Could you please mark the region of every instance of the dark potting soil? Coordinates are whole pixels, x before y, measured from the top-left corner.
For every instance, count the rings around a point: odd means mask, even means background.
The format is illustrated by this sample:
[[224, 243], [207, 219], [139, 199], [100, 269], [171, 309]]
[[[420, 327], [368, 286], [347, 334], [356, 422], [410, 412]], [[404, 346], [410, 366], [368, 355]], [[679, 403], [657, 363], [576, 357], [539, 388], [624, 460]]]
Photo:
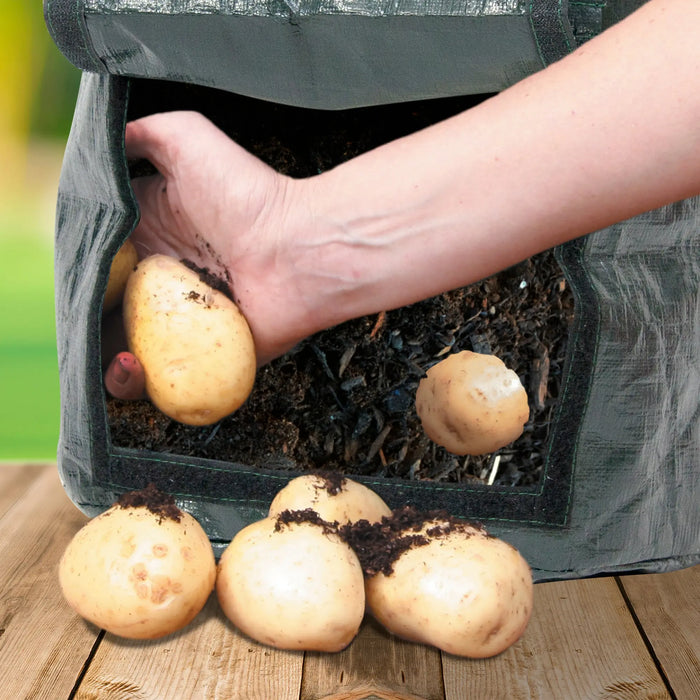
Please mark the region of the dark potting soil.
[[381, 521], [369, 523], [366, 519], [339, 526], [339, 535], [350, 545], [357, 555], [366, 576], [373, 576], [379, 572], [387, 576], [392, 574], [394, 564], [403, 553], [414, 548], [425, 546], [434, 541], [452, 536], [467, 538], [476, 535], [488, 537], [488, 532], [480, 525], [467, 522], [449, 515], [446, 511], [421, 511], [411, 506], [404, 506], [394, 510], [391, 515], [382, 517]]
[[160, 490], [153, 484], [148, 484], [145, 488], [138, 490], [125, 493], [120, 496], [116, 503], [119, 508], [139, 508], [143, 507], [147, 508], [150, 512], [159, 517], [159, 520], [172, 520], [179, 522], [182, 517], [182, 512], [178, 507], [173, 496]]
[[[111, 440], [117, 446], [241, 463], [260, 468], [309, 471], [325, 470], [351, 475], [377, 475], [391, 478], [460, 482], [470, 479], [490, 480], [499, 485], [529, 485], [539, 481], [547, 450], [550, 422], [559, 396], [573, 306], [572, 292], [551, 250], [477, 283], [403, 308], [353, 320], [309, 338], [291, 352], [260, 370], [250, 399], [238, 412], [210, 427], [189, 427], [168, 419], [147, 402], [107, 401]], [[280, 171], [298, 178], [310, 176], [387, 141], [437, 121], [474, 104], [479, 98], [471, 97], [332, 112], [286, 107], [192, 86], [135, 81], [130, 101], [130, 119], [154, 111], [185, 108], [202, 111], [244, 146]], [[529, 395], [530, 418], [520, 439], [499, 451], [495, 481], [492, 473], [495, 455], [458, 457], [433, 444], [424, 434], [414, 408], [415, 388], [427, 369], [449, 353], [465, 350], [495, 354], [518, 374]], [[135, 164], [133, 173], [143, 172], [142, 164]]]
[[454, 536], [466, 538], [476, 535], [490, 537], [482, 525], [470, 523], [449, 515], [446, 511], [423, 511], [411, 506], [402, 506], [392, 511], [391, 515], [382, 517], [379, 521], [371, 522], [365, 519], [344, 523], [325, 521], [312, 507], [301, 510], [285, 510], [275, 516], [275, 531], [279, 532], [290, 525], [307, 524], [318, 527], [325, 533], [337, 535], [351, 547], [356, 554], [366, 576], [373, 576], [379, 573], [389, 576], [397, 559], [408, 550], [427, 545], [433, 541]]

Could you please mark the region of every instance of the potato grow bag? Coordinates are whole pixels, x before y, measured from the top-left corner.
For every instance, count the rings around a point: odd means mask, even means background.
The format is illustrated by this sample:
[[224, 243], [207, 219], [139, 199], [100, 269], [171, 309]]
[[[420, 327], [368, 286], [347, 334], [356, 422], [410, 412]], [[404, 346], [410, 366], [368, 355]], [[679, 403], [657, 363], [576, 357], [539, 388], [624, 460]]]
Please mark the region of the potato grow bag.
[[[92, 517], [105, 509], [124, 491], [155, 482], [201, 522], [219, 553], [241, 527], [264, 516], [275, 493], [306, 465], [288, 471], [117, 445], [112, 441], [102, 381], [101, 310], [111, 259], [139, 220], [124, 149], [124, 124], [132, 116], [187, 104], [191, 90], [207, 89], [208, 105], [232, 95], [312, 112], [320, 130], [324, 113], [494, 93], [555, 60], [634, 9], [640, 2], [576, 3], [542, 0], [410, 2], [275, 2], [119, 0], [45, 0], [46, 22], [59, 48], [84, 72], [64, 161], [57, 206], [55, 260], [57, 330], [62, 408], [58, 463], [65, 490], [80, 509]], [[394, 507], [408, 503], [477, 520], [521, 550], [539, 581], [621, 572], [665, 571], [700, 562], [700, 290], [700, 201], [696, 197], [640, 216], [559, 247], [555, 254], [576, 300], [560, 392], [550, 427], [545, 463], [538, 483], [525, 487], [406, 480], [356, 475]], [[245, 131], [246, 112], [237, 115]]]

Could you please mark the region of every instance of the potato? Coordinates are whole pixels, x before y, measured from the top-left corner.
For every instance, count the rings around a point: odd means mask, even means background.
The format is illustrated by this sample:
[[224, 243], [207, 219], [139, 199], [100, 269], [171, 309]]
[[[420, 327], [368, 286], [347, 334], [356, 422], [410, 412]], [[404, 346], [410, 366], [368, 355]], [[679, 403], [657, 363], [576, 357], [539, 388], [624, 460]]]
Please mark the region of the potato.
[[131, 506], [118, 503], [86, 524], [70, 542], [59, 564], [59, 582], [67, 602], [79, 615], [100, 627], [119, 636], [136, 639], [150, 639], [160, 637], [183, 627], [191, 621], [203, 607], [214, 587], [216, 567], [213, 551], [206, 534], [195, 519], [172, 504], [167, 507], [154, 507], [152, 494], [149, 505]]
[[124, 320], [129, 350], [138, 358], [145, 371], [146, 392], [153, 403], [165, 414], [182, 423], [193, 425], [206, 425], [214, 423], [238, 409], [246, 400], [253, 387], [256, 370], [256, 357], [252, 335], [245, 319], [235, 304], [223, 294], [201, 280], [199, 274], [173, 258], [162, 255], [153, 255], [139, 262], [129, 278], [124, 298]]
[[405, 639], [431, 645], [451, 654], [475, 658], [485, 658], [501, 653], [521, 637], [530, 618], [533, 601], [533, 588], [530, 568], [517, 550], [503, 541], [490, 536], [481, 528], [464, 524], [451, 524], [438, 520], [428, 520], [418, 532], [411, 531], [406, 534], [425, 540], [410, 546], [397, 556], [390, 573], [379, 572], [366, 579], [366, 597], [368, 609], [387, 630]]
[[506, 367], [499, 357], [464, 351], [449, 356], [429, 369], [426, 376], [420, 381], [416, 394], [416, 410], [425, 432], [431, 440], [457, 455], [478, 455], [492, 452], [516, 440], [522, 433], [529, 416], [529, 410], [527, 394], [516, 373]]
[[218, 599], [225, 614], [242, 632], [257, 641], [273, 647], [291, 650], [312, 650], [334, 652], [345, 648], [357, 634], [365, 612], [363, 573], [356, 555], [350, 547], [321, 523], [304, 520], [300, 522], [281, 523], [279, 518], [267, 518], [247, 526], [236, 535], [220, 559], [216, 586]]
[[308, 474], [293, 479], [276, 495], [271, 504], [269, 512], [269, 517], [275, 517], [286, 510], [303, 510], [311, 507], [325, 521], [343, 524], [365, 519], [371, 522], [376, 522], [391, 514], [390, 508], [375, 492], [360, 483], [339, 475], [327, 475]]
[[111, 264], [103, 305], [102, 313], [105, 314], [117, 307], [122, 300], [123, 296], [129, 276], [137, 264], [138, 258], [136, 250], [131, 241], [127, 239], [116, 254]]

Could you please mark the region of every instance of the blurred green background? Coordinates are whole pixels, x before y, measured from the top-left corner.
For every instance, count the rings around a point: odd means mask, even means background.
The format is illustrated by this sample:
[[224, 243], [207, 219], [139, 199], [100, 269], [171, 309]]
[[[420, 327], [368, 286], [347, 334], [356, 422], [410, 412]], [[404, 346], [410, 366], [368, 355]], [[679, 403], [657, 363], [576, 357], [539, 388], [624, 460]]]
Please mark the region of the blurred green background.
[[45, 28], [42, 2], [38, 0], [0, 0], [0, 153], [2, 164], [0, 168], [0, 397], [0, 459], [55, 459], [59, 425], [59, 401], [53, 294], [53, 234], [55, 201], [62, 157], [76, 99], [80, 75], [58, 52]]

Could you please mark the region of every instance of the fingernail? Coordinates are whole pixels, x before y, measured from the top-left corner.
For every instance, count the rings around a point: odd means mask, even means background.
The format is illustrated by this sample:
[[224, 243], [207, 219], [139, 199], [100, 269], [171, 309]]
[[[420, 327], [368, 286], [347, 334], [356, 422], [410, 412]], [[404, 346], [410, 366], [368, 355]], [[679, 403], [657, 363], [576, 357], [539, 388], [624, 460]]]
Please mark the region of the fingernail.
[[122, 385], [126, 383], [130, 376], [130, 372], [125, 366], [126, 362], [123, 357], [118, 357], [116, 362], [113, 363], [113, 367], [111, 377], [115, 382]]
[[112, 361], [105, 374], [104, 379], [105, 387], [109, 394], [119, 399], [128, 400], [143, 398], [145, 393], [145, 379], [143, 369], [135, 356], [127, 352], [118, 354]]

